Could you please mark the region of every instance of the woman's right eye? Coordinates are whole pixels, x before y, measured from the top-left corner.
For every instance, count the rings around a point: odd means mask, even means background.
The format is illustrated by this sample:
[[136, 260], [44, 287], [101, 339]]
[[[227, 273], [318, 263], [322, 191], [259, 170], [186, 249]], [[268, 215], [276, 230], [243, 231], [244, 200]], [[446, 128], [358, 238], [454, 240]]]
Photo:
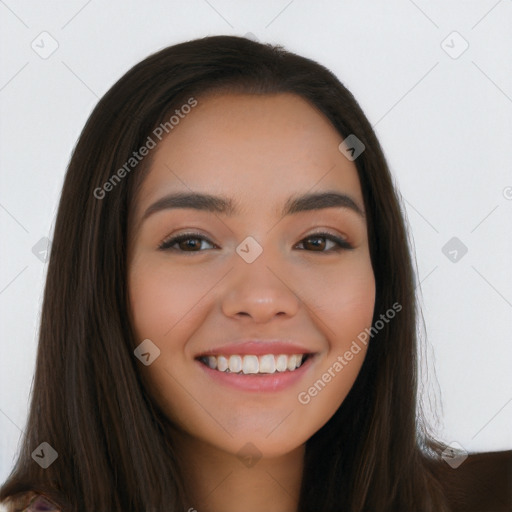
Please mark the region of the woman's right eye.
[[[178, 250], [182, 252], [204, 252], [202, 251], [194, 250], [201, 247], [201, 242], [208, 242], [212, 245], [215, 245], [206, 238], [201, 235], [194, 233], [187, 233], [166, 239], [157, 247], [161, 250]], [[174, 248], [175, 244], [179, 246], [179, 249]], [[190, 241], [195, 241], [195, 243], [190, 243]]]

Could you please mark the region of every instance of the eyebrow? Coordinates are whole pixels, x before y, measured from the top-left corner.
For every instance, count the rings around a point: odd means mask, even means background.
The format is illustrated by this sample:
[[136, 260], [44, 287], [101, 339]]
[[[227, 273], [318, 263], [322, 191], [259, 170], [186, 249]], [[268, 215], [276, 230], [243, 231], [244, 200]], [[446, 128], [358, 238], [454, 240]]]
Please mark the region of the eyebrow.
[[[175, 193], [164, 196], [148, 207], [141, 218], [141, 223], [151, 215], [157, 212], [170, 209], [193, 209], [197, 210], [223, 214], [231, 217], [239, 213], [238, 204], [233, 200], [226, 197], [200, 193], [183, 193]], [[364, 219], [365, 213], [350, 196], [342, 193], [330, 191], [319, 193], [310, 193], [298, 196], [292, 196], [286, 202], [281, 213], [282, 217], [302, 212], [318, 210], [335, 207], [347, 209], [351, 210]]]

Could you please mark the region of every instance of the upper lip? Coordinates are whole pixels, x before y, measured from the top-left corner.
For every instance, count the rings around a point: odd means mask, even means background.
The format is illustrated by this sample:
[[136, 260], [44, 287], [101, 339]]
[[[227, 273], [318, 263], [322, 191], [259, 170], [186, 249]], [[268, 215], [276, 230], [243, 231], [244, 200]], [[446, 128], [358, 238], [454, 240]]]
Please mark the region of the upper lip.
[[278, 355], [283, 354], [287, 355], [300, 354], [311, 354], [314, 352], [303, 345], [293, 340], [278, 340], [280, 339], [266, 340], [258, 339], [245, 341], [233, 342], [218, 346], [214, 348], [203, 351], [197, 354], [196, 358], [208, 356], [227, 355], [262, 355], [269, 354]]

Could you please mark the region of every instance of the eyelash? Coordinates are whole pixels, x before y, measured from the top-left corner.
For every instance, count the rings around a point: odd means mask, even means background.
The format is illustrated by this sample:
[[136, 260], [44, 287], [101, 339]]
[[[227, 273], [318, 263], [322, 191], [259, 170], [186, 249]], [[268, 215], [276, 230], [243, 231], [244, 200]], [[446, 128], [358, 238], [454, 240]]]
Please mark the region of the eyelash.
[[[347, 250], [352, 250], [354, 247], [346, 240], [327, 232], [320, 232], [318, 233], [312, 233], [300, 241], [299, 244], [305, 241], [317, 238], [324, 238], [336, 243], [338, 247], [327, 250], [319, 251], [309, 251], [307, 252], [330, 253], [335, 252], [335, 253]], [[205, 252], [203, 251], [183, 251], [172, 248], [173, 245], [189, 239], [196, 239], [208, 242], [213, 245], [215, 245], [207, 238], [197, 233], [186, 233], [163, 240], [157, 249], [164, 251], [176, 251], [184, 253]]]

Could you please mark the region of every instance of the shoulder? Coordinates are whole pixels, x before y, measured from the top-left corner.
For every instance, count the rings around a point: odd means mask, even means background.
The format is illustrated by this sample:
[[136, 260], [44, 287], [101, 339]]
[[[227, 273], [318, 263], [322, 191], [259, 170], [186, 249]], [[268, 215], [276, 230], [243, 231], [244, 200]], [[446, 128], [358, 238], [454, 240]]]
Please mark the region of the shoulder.
[[507, 451], [472, 453], [457, 467], [453, 467], [442, 460], [434, 470], [447, 498], [453, 512], [503, 512], [512, 510], [512, 450]]
[[60, 510], [50, 501], [40, 494], [30, 491], [10, 497], [10, 498], [0, 503], [0, 512], [40, 512], [44, 511], [49, 512], [60, 512]]

